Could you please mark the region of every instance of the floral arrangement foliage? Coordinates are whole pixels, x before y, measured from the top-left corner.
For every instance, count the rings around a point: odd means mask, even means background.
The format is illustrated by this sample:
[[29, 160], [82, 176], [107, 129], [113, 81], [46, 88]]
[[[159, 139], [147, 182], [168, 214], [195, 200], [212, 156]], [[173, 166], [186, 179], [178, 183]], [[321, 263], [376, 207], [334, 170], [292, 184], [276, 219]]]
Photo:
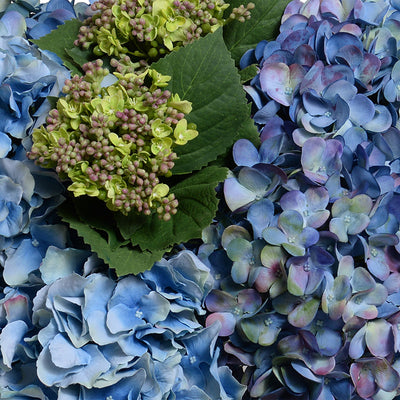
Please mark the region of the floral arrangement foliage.
[[[0, 398], [68, 399], [213, 399], [391, 400], [400, 397], [399, 321], [400, 224], [399, 207], [399, 39], [400, 3], [396, 0], [361, 1], [293, 0], [284, 10], [279, 30], [274, 30], [285, 4], [256, 0], [254, 9], [233, 0], [228, 8], [220, 2], [193, 21], [189, 3], [158, 1], [154, 14], [146, 1], [94, 5], [91, 14], [64, 1], [54, 0], [43, 6], [24, 3], [6, 4], [0, 22], [0, 34], [4, 66], [0, 147], [0, 237], [3, 293], [0, 300]], [[131, 106], [134, 84], [147, 86], [134, 111], [150, 114], [148, 130], [157, 134], [140, 138], [148, 156], [140, 166], [149, 176], [151, 160], [168, 152], [165, 173], [156, 174], [152, 194], [143, 192], [151, 215], [125, 205], [130, 176], [124, 170], [141, 144], [124, 136]], [[72, 140], [76, 142], [109, 118], [98, 133], [116, 164], [108, 184], [101, 184], [94, 142], [81, 168], [75, 170]], [[132, 20], [132, 31], [125, 35], [129, 11], [138, 7], [147, 17]], [[67, 177], [76, 197], [70, 197], [59, 180]], [[168, 193], [175, 194], [169, 209], [161, 206]], [[179, 145], [180, 133], [192, 140]], [[251, 104], [251, 117], [240, 81]], [[58, 174], [39, 165], [55, 167]]]
[[[55, 52], [72, 72], [78, 72], [63, 88], [65, 96], [61, 97], [47, 119], [47, 125], [34, 131], [32, 148], [28, 156], [42, 166], [55, 168], [61, 178], [70, 182], [68, 189], [77, 197], [85, 195], [103, 200], [111, 213], [99, 202], [92, 201], [92, 207], [86, 205], [88, 199], [73, 199], [59, 212], [94, 251], [121, 275], [131, 272], [136, 273], [147, 269], [175, 244], [201, 237], [201, 230], [211, 223], [219, 203], [214, 189], [226, 176], [223, 159], [234, 140], [245, 137], [257, 144], [258, 134], [250, 118], [250, 111], [235, 67], [221, 30], [229, 22], [244, 23], [255, 4], [231, 6], [222, 2], [167, 2], [155, 1], [141, 3], [95, 2], [91, 7], [91, 15], [82, 23], [76, 19], [67, 21], [49, 34], [33, 41], [41, 48]], [[151, 37], [136, 35], [143, 28]], [[89, 215], [81, 210], [93, 208]], [[101, 53], [101, 62], [96, 60]]]
[[221, 323], [220, 337], [223, 343], [226, 361], [241, 382], [248, 386], [245, 398], [270, 399], [396, 399], [400, 393], [400, 367], [398, 354], [399, 280], [399, 237], [398, 190], [399, 124], [398, 68], [400, 7], [397, 1], [365, 1], [337, 2], [310, 0], [304, 2], [294, 0], [285, 8], [278, 36], [273, 40], [263, 40], [242, 55], [240, 66], [244, 71], [255, 71], [244, 86], [253, 103], [253, 118], [259, 129], [261, 142], [258, 147], [246, 139], [237, 140], [232, 148], [235, 165], [225, 181], [223, 189], [225, 204], [220, 210], [218, 222], [205, 230], [198, 255], [213, 271], [218, 283], [204, 301], [209, 312], [205, 326]]

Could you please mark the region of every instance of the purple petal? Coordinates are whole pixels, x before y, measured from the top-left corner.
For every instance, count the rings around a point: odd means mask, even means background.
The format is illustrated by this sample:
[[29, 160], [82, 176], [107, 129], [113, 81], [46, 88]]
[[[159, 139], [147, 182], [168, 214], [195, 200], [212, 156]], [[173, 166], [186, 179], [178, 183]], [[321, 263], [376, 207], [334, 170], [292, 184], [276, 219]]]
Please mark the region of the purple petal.
[[350, 374], [353, 382], [356, 388], [357, 392], [362, 398], [367, 399], [371, 397], [375, 394], [377, 388], [374, 377], [369, 369], [365, 369], [361, 363], [353, 363], [350, 367]]
[[389, 111], [385, 106], [381, 105], [375, 105], [375, 112], [373, 118], [367, 124], [363, 124], [363, 128], [369, 131], [374, 132], [383, 132], [390, 128], [392, 123], [392, 119], [391, 115]]
[[368, 348], [373, 355], [377, 357], [382, 358], [387, 356], [394, 351], [394, 339], [392, 331], [392, 325], [388, 322], [383, 319], [378, 320], [369, 322], [367, 324], [365, 339]]
[[236, 320], [232, 314], [230, 313], [220, 312], [222, 313], [214, 313], [209, 315], [206, 319], [206, 327], [208, 327], [215, 323], [217, 321], [219, 321], [221, 325], [221, 328], [218, 335], [221, 336], [229, 336], [234, 332], [236, 323]]
[[319, 299], [310, 298], [312, 299], [307, 300], [299, 305], [292, 311], [288, 314], [288, 321], [291, 325], [296, 327], [301, 328], [306, 326], [312, 322], [318, 310], [319, 304]]
[[372, 101], [367, 97], [361, 94], [357, 94], [349, 103], [350, 109], [350, 118], [354, 124], [360, 126], [364, 125], [370, 121], [371, 121], [374, 116], [375, 111], [375, 107]]
[[288, 291], [295, 296], [304, 296], [305, 292], [308, 282], [310, 273], [306, 272], [302, 265], [296, 265], [292, 264], [289, 269], [288, 280], [287, 279]]
[[351, 340], [349, 348], [349, 356], [354, 359], [356, 359], [361, 358], [364, 353], [366, 345], [365, 334], [367, 329], [367, 325], [365, 325], [360, 329], [358, 330]]
[[258, 151], [255, 147], [249, 140], [245, 139], [240, 139], [236, 141], [233, 147], [233, 156], [235, 163], [239, 166], [248, 166], [250, 167], [259, 162], [259, 158]]
[[246, 188], [239, 183], [237, 179], [232, 177], [233, 178], [227, 178], [224, 183], [224, 192], [225, 200], [227, 204], [231, 211], [235, 211], [251, 203], [256, 198], [256, 194]]
[[292, 100], [293, 88], [290, 87], [290, 72], [289, 68], [286, 64], [282, 63], [276, 63], [272, 64], [264, 64], [264, 65], [260, 72], [260, 81], [262, 90], [268, 94], [271, 98], [275, 100], [282, 105], [289, 106]]

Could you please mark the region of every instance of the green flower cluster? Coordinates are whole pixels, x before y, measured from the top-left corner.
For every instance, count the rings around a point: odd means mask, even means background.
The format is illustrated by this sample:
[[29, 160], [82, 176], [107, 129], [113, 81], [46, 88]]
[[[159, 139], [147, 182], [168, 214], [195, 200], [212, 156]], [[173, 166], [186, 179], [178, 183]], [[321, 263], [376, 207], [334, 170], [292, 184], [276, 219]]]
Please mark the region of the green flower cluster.
[[28, 156], [42, 166], [56, 169], [62, 179], [70, 179], [72, 182], [68, 188], [76, 196], [86, 195], [99, 198], [104, 201], [109, 209], [127, 214], [132, 210], [148, 215], [156, 211], [161, 219], [168, 220], [177, 212], [178, 202], [165, 183], [161, 183], [159, 177], [169, 177], [177, 156], [172, 150], [175, 145], [183, 145], [197, 136], [196, 126], [187, 123], [185, 117], [191, 110], [191, 104], [163, 89], [171, 77], [161, 75], [153, 69], [137, 64], [133, 64], [127, 55], [123, 60], [112, 60], [111, 65], [116, 69], [112, 75], [103, 66], [101, 60], [85, 64], [83, 68], [85, 74], [81, 77], [77, 75], [66, 81], [63, 91], [67, 96], [59, 98], [56, 108], [50, 111], [46, 125], [33, 131], [33, 146]]
[[254, 7], [253, 3], [233, 9], [227, 20], [223, 16], [224, 10], [230, 5], [221, 0], [116, 0], [99, 0], [91, 5], [94, 15], [86, 19], [74, 44], [88, 50], [92, 45], [94, 54], [98, 55], [107, 54], [111, 56], [119, 56], [123, 54], [128, 54], [142, 58], [148, 58], [155, 59], [210, 32], [213, 32], [228, 21], [236, 19], [242, 22], [250, 18], [250, 10]]

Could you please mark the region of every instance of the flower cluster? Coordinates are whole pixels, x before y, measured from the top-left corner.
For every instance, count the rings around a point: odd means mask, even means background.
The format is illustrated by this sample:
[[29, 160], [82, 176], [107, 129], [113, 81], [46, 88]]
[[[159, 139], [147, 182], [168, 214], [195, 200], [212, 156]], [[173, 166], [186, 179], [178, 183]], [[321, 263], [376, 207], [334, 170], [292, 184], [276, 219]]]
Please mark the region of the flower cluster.
[[243, 22], [250, 17], [250, 10], [255, 6], [251, 3], [234, 9], [227, 20], [223, 18], [223, 13], [229, 5], [222, 0], [202, 0], [198, 1], [164, 0], [127, 1], [117, 0], [99, 0], [92, 4], [93, 15], [85, 20], [75, 44], [85, 49], [93, 46], [93, 52], [97, 55], [107, 54], [111, 56], [120, 56], [124, 54], [128, 54], [146, 59], [156, 59], [163, 55], [215, 30], [230, 20], [237, 19]]
[[27, 41], [24, 36], [27, 24], [21, 14], [15, 11], [10, 11], [3, 15], [0, 21], [0, 58], [2, 66], [0, 76], [0, 158], [6, 157], [12, 149], [12, 139], [26, 139], [28, 130], [36, 123], [40, 123], [43, 116], [50, 107], [46, 96], [58, 96], [65, 79], [69, 78], [69, 71], [63, 67], [55, 60], [54, 56], [38, 49]]
[[176, 155], [172, 150], [173, 146], [185, 144], [197, 136], [196, 126], [189, 125], [184, 117], [192, 109], [189, 102], [180, 100], [179, 96], [162, 89], [170, 79], [151, 69], [134, 69], [139, 66], [134, 64], [127, 58], [120, 61], [113, 60], [112, 64], [117, 71], [110, 75], [108, 69], [102, 68], [102, 60], [84, 64], [85, 75], [81, 77], [77, 75], [66, 81], [63, 91], [66, 95], [58, 100], [56, 109], [51, 110], [47, 119], [47, 127], [43, 126], [33, 132], [33, 145], [28, 157], [36, 160], [39, 165], [56, 170], [64, 180], [68, 178], [73, 182], [68, 188], [75, 196], [88, 195], [105, 201], [108, 208], [126, 214], [133, 210], [148, 215], [153, 211], [157, 212], [160, 218], [167, 220], [176, 212], [178, 203], [166, 184], [159, 182], [161, 176], [170, 176]]
[[191, 252], [183, 251], [169, 260], [164, 259], [148, 271], [139, 276], [127, 276], [118, 281], [100, 272], [102, 267], [98, 260], [88, 252], [71, 248], [63, 249], [50, 246], [42, 261], [35, 286], [6, 288], [4, 297], [0, 301], [0, 339], [1, 365], [0, 379], [3, 395], [50, 399], [85, 398], [90, 399], [109, 398], [120, 400], [128, 398], [179, 399], [199, 398], [208, 399], [222, 398], [228, 399], [241, 397], [245, 388], [235, 380], [228, 368], [216, 365], [220, 350], [214, 348], [220, 327], [218, 323], [204, 329], [197, 318], [206, 312], [202, 302], [214, 284], [208, 268]]
[[222, 323], [221, 336], [226, 338], [224, 348], [233, 366], [240, 362], [248, 367], [242, 376], [247, 383], [250, 397], [266, 399], [292, 397], [320, 399], [332, 398], [394, 399], [400, 392], [400, 360], [398, 353], [399, 232], [400, 216], [396, 205], [399, 201], [398, 164], [400, 145], [398, 123], [399, 44], [398, 39], [399, 10], [397, 2], [331, 2], [327, 0], [292, 1], [286, 8], [277, 40], [261, 42], [241, 58], [241, 68], [257, 64], [258, 73], [245, 88], [253, 101], [254, 119], [260, 131], [261, 145], [259, 150], [245, 138], [235, 142], [232, 155], [237, 166], [224, 183], [225, 201], [231, 212], [232, 225], [210, 228], [200, 252], [201, 256], [220, 276], [220, 283], [205, 300], [208, 310], [207, 325], [217, 320]]

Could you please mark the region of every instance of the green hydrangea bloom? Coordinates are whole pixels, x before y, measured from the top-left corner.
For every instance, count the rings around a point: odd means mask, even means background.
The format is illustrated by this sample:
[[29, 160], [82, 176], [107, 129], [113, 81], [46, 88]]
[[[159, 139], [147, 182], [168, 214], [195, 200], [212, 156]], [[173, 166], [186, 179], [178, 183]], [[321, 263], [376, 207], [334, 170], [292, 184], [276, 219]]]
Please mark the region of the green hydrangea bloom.
[[[33, 144], [29, 157], [44, 167], [55, 168], [61, 178], [71, 182], [68, 188], [76, 196], [86, 195], [99, 198], [104, 201], [109, 209], [127, 214], [133, 210], [146, 215], [156, 212], [163, 220], [168, 220], [176, 211], [178, 203], [166, 184], [159, 180], [170, 175], [176, 157], [173, 148], [195, 138], [199, 134], [194, 126], [188, 126], [185, 116], [191, 109], [191, 104], [163, 89], [170, 79], [149, 68], [139, 67], [126, 58], [121, 61], [112, 60], [118, 72], [114, 72], [111, 79], [108, 70], [102, 68], [102, 60], [84, 65], [85, 76], [76, 76], [67, 81], [63, 90], [66, 95], [58, 100], [57, 107], [50, 112], [46, 125], [33, 131]], [[104, 82], [112, 83], [107, 86]]]
[[210, 32], [214, 32], [228, 21], [235, 19], [242, 21], [250, 17], [250, 11], [254, 6], [251, 2], [245, 7], [241, 6], [235, 9], [228, 19], [224, 19], [223, 13], [230, 6], [222, 0], [99, 0], [91, 5], [94, 15], [86, 19], [75, 42], [76, 45], [86, 49], [91, 47], [96, 55], [106, 54], [110, 56], [119, 56], [126, 54], [146, 59], [156, 59], [165, 54], [181, 47]]

